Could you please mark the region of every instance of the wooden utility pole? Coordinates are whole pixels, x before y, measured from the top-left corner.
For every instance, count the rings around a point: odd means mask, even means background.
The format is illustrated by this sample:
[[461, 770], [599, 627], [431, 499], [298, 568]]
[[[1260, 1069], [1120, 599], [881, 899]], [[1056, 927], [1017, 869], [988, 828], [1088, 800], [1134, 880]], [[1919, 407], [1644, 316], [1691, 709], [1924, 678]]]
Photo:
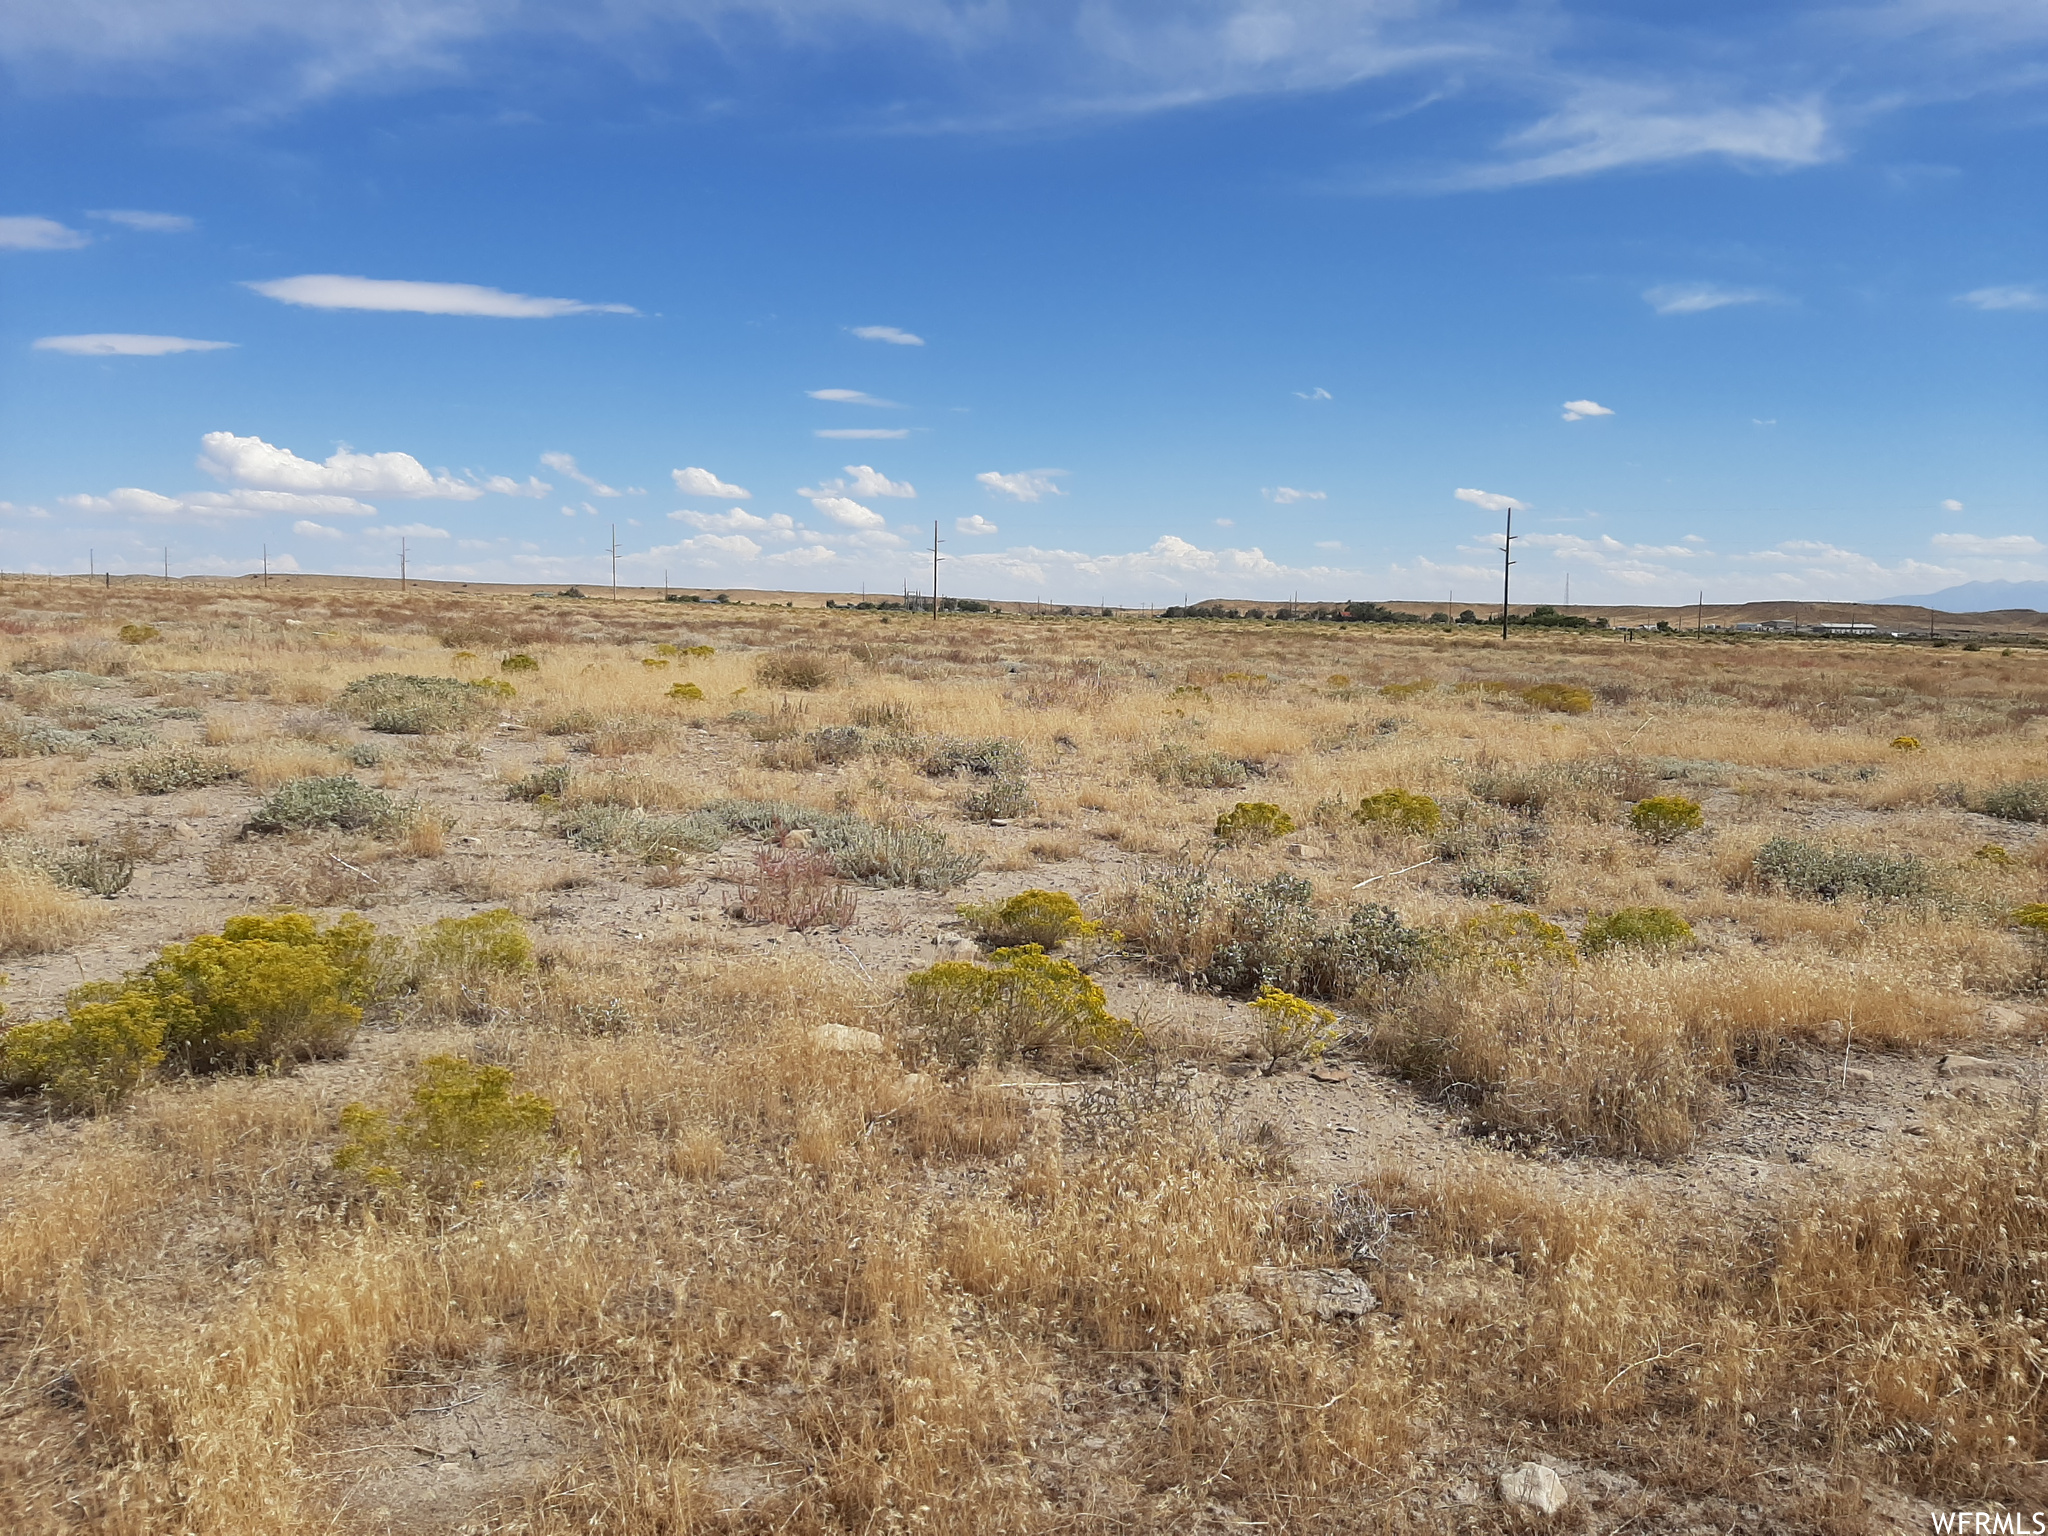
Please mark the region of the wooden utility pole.
[[1696, 610], [1696, 633], [1703, 633], [1703, 606], [1704, 594], [1702, 589], [1699, 594]]
[[403, 593], [407, 590], [408, 580], [407, 572], [408, 540], [406, 536], [401, 536], [401, 592]]
[[616, 536], [616, 524], [611, 526], [611, 539], [609, 552], [611, 557], [611, 582], [614, 602], [618, 600], [618, 554], [619, 548]]
[[935, 518], [934, 523], [932, 559], [933, 579], [933, 593], [932, 600], [934, 621], [938, 618], [940, 606], [939, 569], [940, 556], [939, 547], [941, 542], [939, 534], [939, 523]]
[[267, 542], [262, 547], [262, 585], [267, 588], [268, 577], [267, 554]]
[[163, 548], [163, 565], [164, 579], [168, 582], [169, 578], [168, 561], [168, 546]]
[[1503, 642], [1508, 639], [1510, 575], [1510, 567], [1515, 563], [1511, 557], [1511, 547], [1515, 537], [1512, 532], [1512, 504], [1506, 510], [1506, 527], [1503, 550], [1503, 595], [1501, 615], [1501, 631]]

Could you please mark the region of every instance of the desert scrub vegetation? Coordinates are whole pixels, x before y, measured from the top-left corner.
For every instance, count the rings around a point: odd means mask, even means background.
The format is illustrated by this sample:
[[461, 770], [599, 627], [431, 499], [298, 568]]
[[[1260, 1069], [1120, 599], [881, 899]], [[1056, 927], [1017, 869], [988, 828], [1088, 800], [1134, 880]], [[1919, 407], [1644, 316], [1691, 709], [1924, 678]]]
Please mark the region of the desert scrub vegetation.
[[159, 796], [241, 780], [247, 771], [224, 755], [172, 748], [162, 752], [120, 759], [97, 770], [92, 781], [98, 786], [122, 793]]
[[0, 863], [0, 956], [42, 954], [60, 950], [79, 942], [101, 926], [105, 909], [92, 906], [75, 890], [58, 884], [49, 872], [34, 862]]
[[334, 708], [372, 731], [395, 735], [424, 735], [472, 728], [495, 716], [500, 700], [509, 696], [509, 687], [488, 679], [468, 683], [456, 679], [395, 673], [376, 673], [348, 684], [335, 699]]
[[162, 1062], [185, 1074], [281, 1068], [340, 1054], [352, 1037], [371, 989], [372, 925], [349, 914], [322, 928], [303, 913], [231, 919], [219, 935], [202, 935], [185, 944], [167, 946], [154, 962], [118, 980], [84, 984], [70, 992], [63, 1017], [11, 1026], [0, 1037], [0, 1076], [15, 1093], [42, 1093], [55, 1108], [98, 1111], [116, 1104]]
[[1355, 823], [1370, 828], [1385, 828], [1395, 832], [1421, 836], [1436, 832], [1443, 821], [1441, 806], [1433, 797], [1394, 787], [1361, 798], [1350, 814]]
[[1797, 897], [1831, 902], [1848, 895], [1882, 902], [1908, 901], [1933, 895], [1938, 887], [1934, 872], [1919, 856], [1859, 850], [1783, 836], [1770, 839], [1757, 849], [1750, 863], [1755, 877], [1765, 885]]
[[[100, 845], [139, 870], [51, 960], [9, 965], [8, 1019], [71, 1026], [23, 1041], [0, 1134], [0, 1513], [21, 1530], [272, 1532], [371, 1524], [666, 1533], [1192, 1529], [1490, 1531], [1530, 1522], [1497, 1504], [1498, 1473], [1534, 1456], [1566, 1469], [1561, 1530], [1776, 1529], [1870, 1536], [1955, 1501], [2041, 1502], [2038, 1125], [2043, 945], [2013, 916], [2043, 901], [2039, 823], [1978, 820], [1985, 793], [2037, 777], [2048, 687], [2041, 651], [1539, 632], [1489, 644], [1480, 626], [852, 612], [322, 584], [293, 577], [277, 602], [248, 583], [0, 583], [0, 751], [14, 721], [34, 755], [0, 758], [0, 832], [52, 852]], [[154, 1005], [62, 1001], [72, 981], [119, 980], [265, 898], [299, 907], [375, 902], [374, 1019], [343, 1060], [190, 1074], [149, 1040]], [[973, 1067], [924, 1046], [903, 983], [953, 937], [957, 905], [997, 909], [1025, 881], [1143, 937], [1050, 942], [1145, 1040], [1131, 1061], [1055, 1042], [996, 1063], [1004, 1021], [972, 1016]], [[257, 799], [349, 764], [398, 806], [426, 796], [470, 833], [431, 854], [355, 832], [235, 839]], [[423, 737], [368, 733], [330, 701], [370, 671], [513, 681], [518, 718]], [[1759, 877], [1751, 855], [1774, 836], [1922, 860], [1941, 888], [1927, 899], [1816, 898]], [[974, 882], [866, 888], [841, 870], [834, 816], [936, 834]], [[1224, 771], [1318, 829], [1301, 852], [1211, 836], [1242, 787], [1157, 777], [1145, 760], [1163, 741], [1237, 765]], [[764, 857], [859, 898], [845, 927], [748, 922], [742, 886]], [[1029, 757], [1032, 826], [967, 824], [1004, 771], [917, 772], [942, 744], [1005, 742]], [[152, 796], [109, 793], [101, 769], [214, 740], [249, 777]], [[465, 1116], [530, 1093], [553, 1107], [503, 1162], [461, 1154]], [[1320, 1059], [1261, 1045], [1262, 986], [1336, 1018]], [[1665, 793], [1705, 803], [1712, 834], [1644, 844], [1628, 809]], [[755, 659], [795, 649], [833, 658], [830, 693], [763, 689]], [[1393, 785], [1437, 804], [1436, 827], [1350, 815]], [[1599, 678], [1587, 714], [1538, 709], [1524, 689]], [[502, 1097], [466, 1067], [420, 1106], [428, 1059], [506, 1071]], [[1641, 946], [1648, 907], [1695, 929], [1693, 944]], [[1134, 902], [1155, 871], [1186, 867], [1201, 887]], [[130, 619], [167, 635], [141, 651], [106, 640]], [[1003, 950], [1052, 935], [968, 926]], [[380, 1120], [358, 1139], [336, 1113], [352, 1101]]]
[[428, 815], [418, 803], [403, 804], [347, 775], [299, 778], [282, 785], [263, 800], [244, 824], [245, 833], [264, 834], [326, 830], [367, 833], [384, 838], [400, 837]]
[[1293, 817], [1276, 805], [1268, 802], [1239, 802], [1232, 809], [1218, 816], [1211, 833], [1220, 844], [1254, 844], [1270, 842], [1292, 834], [1297, 827]]
[[758, 658], [755, 664], [755, 676], [763, 686], [788, 691], [811, 692], [827, 688], [834, 680], [834, 670], [827, 658], [817, 653], [799, 650], [775, 652]]
[[1126, 1059], [1144, 1048], [1144, 1033], [1130, 1021], [1109, 1014], [1102, 989], [1072, 962], [1048, 956], [1039, 945], [1031, 944], [995, 950], [987, 964], [948, 960], [910, 975], [904, 980], [904, 1004], [915, 1056], [961, 1070], [985, 1062], [997, 1066], [1019, 1055], [1053, 1053], [1083, 1059]]
[[980, 941], [997, 947], [1035, 945], [1049, 952], [1071, 943], [1085, 945], [1108, 937], [1104, 925], [1088, 918], [1079, 902], [1069, 893], [1033, 888], [995, 903], [958, 905], [956, 912]]
[[1197, 788], [1239, 788], [1248, 782], [1255, 770], [1246, 762], [1218, 751], [1201, 751], [1180, 742], [1169, 742], [1138, 760], [1137, 766], [1163, 785]]
[[1610, 913], [1589, 915], [1582, 928], [1578, 947], [1583, 954], [1596, 955], [1619, 947], [1652, 953], [1671, 952], [1696, 943], [1694, 929], [1684, 918], [1669, 907], [1625, 907]]
[[1631, 807], [1628, 818], [1632, 829], [1654, 844], [1668, 844], [1689, 833], [1701, 830], [1704, 824], [1702, 808], [1698, 802], [1679, 795], [1658, 795], [1644, 798]]
[[2048, 777], [2038, 777], [1999, 785], [1978, 797], [1975, 808], [1986, 814], [2017, 822], [2048, 823]]
[[1340, 922], [1329, 922], [1316, 910], [1311, 882], [1285, 873], [1256, 883], [1199, 864], [1152, 866], [1138, 884], [1111, 898], [1109, 917], [1146, 954], [1170, 967], [1189, 985], [1231, 994], [1255, 994], [1267, 986], [1354, 1006], [1371, 1006], [1428, 963], [1431, 947], [1423, 935], [1405, 925], [1391, 908], [1371, 903], [1353, 906]]
[[565, 837], [582, 848], [632, 853], [651, 863], [673, 863], [686, 855], [714, 852], [739, 835], [785, 845], [792, 833], [831, 858], [838, 876], [862, 884], [942, 891], [965, 881], [980, 868], [980, 855], [951, 847], [945, 832], [909, 822], [875, 822], [853, 812], [823, 811], [793, 803], [732, 799], [720, 800], [682, 816], [656, 815], [618, 804], [581, 804], [561, 812], [556, 820]]
[[548, 1153], [555, 1106], [536, 1093], [513, 1090], [514, 1074], [509, 1068], [453, 1055], [435, 1055], [420, 1062], [403, 1107], [379, 1109], [354, 1101], [340, 1112], [340, 1128], [346, 1140], [333, 1157], [336, 1170], [377, 1193], [406, 1192], [446, 1205], [481, 1195], [495, 1183], [526, 1177]]

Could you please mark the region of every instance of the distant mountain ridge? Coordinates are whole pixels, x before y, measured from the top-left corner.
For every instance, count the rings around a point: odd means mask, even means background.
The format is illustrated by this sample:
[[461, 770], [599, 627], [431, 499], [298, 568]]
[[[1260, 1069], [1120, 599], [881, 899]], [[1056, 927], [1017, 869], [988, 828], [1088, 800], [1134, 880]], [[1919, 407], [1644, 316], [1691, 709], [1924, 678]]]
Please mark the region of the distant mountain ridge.
[[1927, 594], [1900, 596], [1872, 600], [1880, 604], [1915, 605], [1953, 613], [1979, 613], [2018, 609], [2048, 611], [2048, 581], [1974, 581]]

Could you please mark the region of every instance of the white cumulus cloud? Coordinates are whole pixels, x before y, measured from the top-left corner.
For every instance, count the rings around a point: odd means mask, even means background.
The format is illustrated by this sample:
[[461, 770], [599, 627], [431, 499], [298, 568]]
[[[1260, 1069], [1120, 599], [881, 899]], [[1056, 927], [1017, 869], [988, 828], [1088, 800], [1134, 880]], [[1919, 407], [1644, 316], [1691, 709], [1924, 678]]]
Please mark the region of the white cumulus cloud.
[[305, 460], [258, 437], [239, 437], [224, 430], [203, 435], [198, 467], [216, 477], [244, 487], [290, 491], [380, 495], [406, 499], [473, 500], [485, 494], [482, 487], [428, 471], [416, 458], [404, 453], [357, 454], [344, 447], [321, 463]]
[[549, 494], [554, 487], [531, 476], [523, 482], [504, 476], [488, 476], [479, 482], [486, 492], [517, 497], [537, 499]]
[[873, 396], [859, 390], [840, 388], [829, 388], [807, 391], [809, 398], [830, 403], [852, 404], [882, 408], [900, 408], [897, 402]]
[[1706, 282], [1659, 285], [1646, 290], [1642, 296], [1659, 315], [1679, 315], [1701, 313], [1720, 308], [1766, 302], [1773, 296], [1766, 291], [1753, 288], [1734, 288]]
[[601, 497], [617, 497], [623, 493], [588, 474], [580, 469], [574, 456], [563, 452], [551, 451], [542, 453], [540, 460], [543, 464], [559, 473], [584, 485], [595, 495]]
[[822, 483], [818, 488], [800, 488], [797, 494], [812, 498], [845, 495], [897, 498], [916, 498], [917, 492], [909, 482], [894, 482], [868, 465], [847, 465], [842, 468], [845, 477]]
[[795, 536], [796, 523], [788, 514], [776, 513], [763, 517], [739, 508], [733, 508], [724, 513], [707, 513], [689, 510], [679, 510], [668, 514], [669, 518], [707, 532], [758, 532], [777, 539], [787, 540]]
[[300, 536], [329, 539], [340, 539], [345, 537], [344, 531], [303, 519], [292, 523], [292, 532]]
[[0, 216], [0, 250], [63, 250], [80, 248], [90, 243], [90, 237], [53, 220], [37, 216]]
[[34, 349], [84, 356], [157, 356], [175, 353], [229, 349], [238, 345], [231, 342], [193, 339], [173, 336], [121, 333], [95, 333], [41, 337], [32, 343]]
[[851, 327], [851, 333], [860, 338], [894, 345], [923, 347], [925, 343], [922, 337], [892, 326], [875, 325]]
[[1065, 495], [1055, 480], [1068, 472], [1060, 469], [1043, 468], [1005, 474], [993, 471], [978, 473], [975, 480], [992, 492], [1019, 502], [1037, 502], [1047, 495]]
[[1953, 499], [1945, 499], [1940, 504], [1941, 510], [1951, 513], [1961, 513], [1964, 509], [1964, 505], [1961, 501]]
[[243, 286], [273, 299], [300, 307], [504, 318], [548, 318], [585, 313], [638, 314], [630, 305], [592, 304], [570, 299], [530, 296], [472, 284], [378, 279], [332, 274], [307, 274], [247, 283]]
[[1322, 501], [1327, 499], [1327, 493], [1322, 491], [1304, 490], [1286, 486], [1270, 488], [1261, 488], [1261, 495], [1278, 505], [1288, 505], [1308, 501]]
[[813, 507], [822, 515], [845, 527], [865, 531], [886, 529], [886, 519], [871, 509], [843, 496], [811, 497]]
[[845, 428], [841, 429], [816, 429], [812, 435], [822, 439], [849, 440], [893, 440], [906, 438], [910, 435], [908, 429]]
[[962, 534], [972, 536], [984, 536], [995, 535], [1000, 531], [998, 525], [978, 514], [959, 518], [955, 522], [956, 531]]
[[2001, 285], [1982, 288], [1960, 295], [1958, 301], [1986, 311], [2048, 311], [2048, 292], [2034, 285]]
[[751, 492], [742, 487], [724, 482], [713, 472], [701, 467], [687, 467], [671, 470], [671, 477], [679, 493], [686, 495], [712, 497], [723, 499], [751, 499]]
[[1564, 403], [1562, 419], [1569, 422], [1598, 417], [1612, 416], [1616, 412], [1589, 399], [1581, 399]]
[[1511, 509], [1522, 510], [1526, 505], [1513, 497], [1477, 489], [1459, 488], [1454, 491], [1455, 498], [1477, 506], [1486, 511], [1500, 513]]
[[88, 210], [89, 217], [144, 232], [165, 233], [187, 232], [195, 228], [195, 221], [189, 216], [169, 213], [128, 209], [107, 209], [103, 210]]

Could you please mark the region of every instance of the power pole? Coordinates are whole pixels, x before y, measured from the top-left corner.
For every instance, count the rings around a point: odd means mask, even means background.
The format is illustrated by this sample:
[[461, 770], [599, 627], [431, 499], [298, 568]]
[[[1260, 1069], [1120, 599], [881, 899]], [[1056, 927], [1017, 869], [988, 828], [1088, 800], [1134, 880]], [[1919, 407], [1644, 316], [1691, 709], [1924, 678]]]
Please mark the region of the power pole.
[[1501, 614], [1501, 630], [1503, 642], [1508, 639], [1510, 568], [1515, 563], [1511, 557], [1511, 547], [1515, 537], [1512, 532], [1512, 504], [1506, 510], [1506, 527], [1503, 550], [1503, 598]]
[[407, 589], [408, 582], [407, 571], [408, 541], [406, 537], [402, 535], [401, 542], [401, 592], [404, 593]]
[[1703, 590], [1699, 592], [1698, 605], [1696, 609], [1696, 633], [1703, 633]]
[[933, 595], [932, 600], [934, 621], [937, 622], [940, 606], [939, 573], [940, 552], [939, 522], [935, 519], [933, 526]]
[[89, 569], [89, 580], [93, 578], [96, 574], [96, 551], [89, 548], [89, 557], [88, 561]]
[[267, 560], [267, 543], [263, 544], [262, 565], [262, 585], [267, 588], [268, 577]]
[[1569, 580], [1569, 571], [1565, 575], [1565, 584], [1564, 611], [1567, 617], [1570, 613]]
[[669, 574], [667, 568], [664, 568], [663, 576], [664, 576], [663, 586], [664, 600], [666, 602], [670, 594], [669, 583]]
[[618, 543], [616, 537], [616, 527], [614, 523], [611, 527], [611, 539], [609, 552], [611, 557], [613, 599], [616, 603], [618, 596], [618, 576], [617, 572], [618, 558]]
[[168, 546], [163, 548], [163, 563], [164, 579], [168, 582], [169, 578], [168, 561]]

